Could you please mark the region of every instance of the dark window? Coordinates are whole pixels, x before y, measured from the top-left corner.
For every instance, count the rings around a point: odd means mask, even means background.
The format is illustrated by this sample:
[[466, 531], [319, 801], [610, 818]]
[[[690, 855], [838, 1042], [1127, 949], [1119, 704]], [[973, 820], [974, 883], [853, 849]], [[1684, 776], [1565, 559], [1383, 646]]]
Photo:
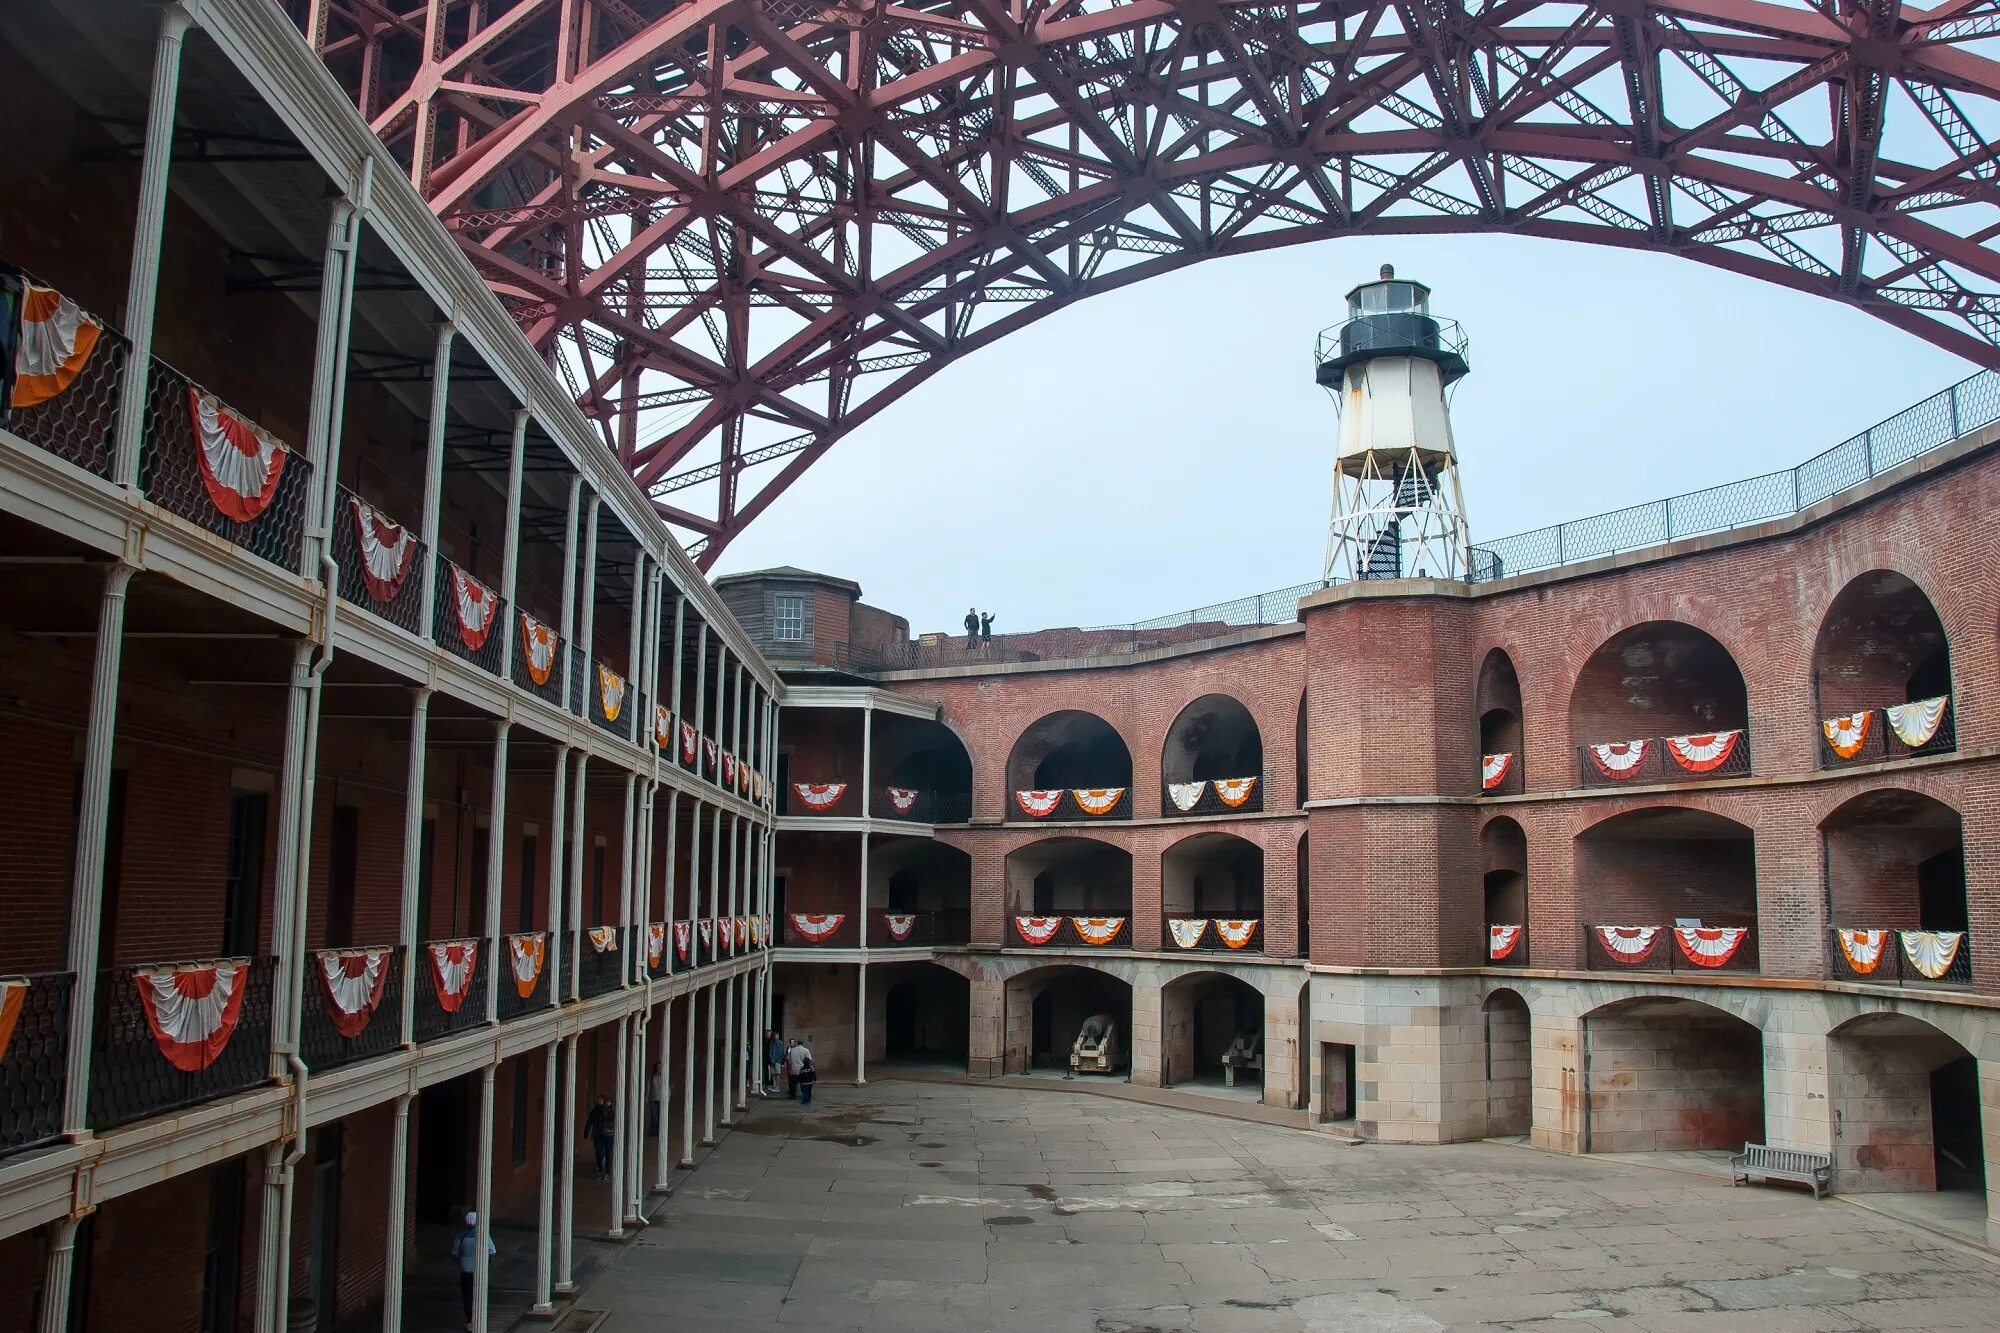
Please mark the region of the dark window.
[[512, 1164], [518, 1167], [525, 1164], [528, 1156], [529, 1126], [529, 1074], [526, 1058], [520, 1058], [515, 1061], [514, 1072], [511, 1135]]
[[534, 929], [537, 919], [535, 908], [536, 898], [536, 877], [538, 853], [538, 836], [525, 834], [521, 843], [519, 907], [517, 929], [525, 932]]
[[315, 1129], [311, 1136], [317, 1141], [314, 1165], [311, 1249], [309, 1254], [308, 1287], [319, 1318], [316, 1327], [336, 1327], [336, 1310], [343, 1139], [342, 1126], [334, 1124]]
[[326, 909], [326, 944], [330, 947], [349, 947], [355, 943], [355, 917], [358, 873], [359, 808], [340, 805], [333, 810], [329, 882]]
[[201, 1333], [234, 1333], [237, 1323], [241, 1253], [243, 1235], [245, 1176], [242, 1158], [222, 1162], [208, 1172], [209, 1191], [206, 1234], [201, 1287]]
[[237, 791], [231, 799], [222, 936], [220, 951], [223, 956], [253, 956], [260, 953], [259, 942], [268, 797], [265, 793]]
[[593, 884], [592, 891], [593, 914], [591, 924], [608, 924], [604, 904], [606, 885], [606, 848], [601, 845], [594, 847], [592, 879]]

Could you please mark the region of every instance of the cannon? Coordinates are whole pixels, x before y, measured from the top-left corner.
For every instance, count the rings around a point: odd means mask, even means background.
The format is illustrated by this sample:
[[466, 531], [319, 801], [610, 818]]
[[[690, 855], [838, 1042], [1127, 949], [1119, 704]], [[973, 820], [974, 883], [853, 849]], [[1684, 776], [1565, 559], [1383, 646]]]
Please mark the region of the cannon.
[[1117, 1025], [1110, 1015], [1099, 1013], [1084, 1020], [1073, 1043], [1069, 1058], [1070, 1073], [1113, 1073], [1118, 1068], [1119, 1058]]
[[1238, 1069], [1255, 1070], [1261, 1074], [1263, 1070], [1261, 1050], [1261, 1034], [1253, 1031], [1239, 1031], [1222, 1057], [1226, 1086], [1235, 1087]]

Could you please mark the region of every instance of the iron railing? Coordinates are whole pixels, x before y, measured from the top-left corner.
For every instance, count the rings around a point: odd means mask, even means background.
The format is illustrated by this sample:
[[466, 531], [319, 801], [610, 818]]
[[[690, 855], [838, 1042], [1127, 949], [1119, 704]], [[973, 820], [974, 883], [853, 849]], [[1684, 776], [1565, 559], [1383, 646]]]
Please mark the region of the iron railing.
[[[579, 995], [588, 998], [616, 989], [621, 983], [628, 932], [624, 926], [587, 927], [581, 936], [579, 967]], [[592, 941], [590, 932], [594, 929], [609, 931], [610, 946], [600, 950]]]
[[[859, 817], [862, 810], [862, 788], [858, 782], [837, 783], [788, 783], [778, 794], [778, 814], [787, 817], [822, 817], [826, 818]], [[889, 801], [884, 797], [875, 802], [887, 808]], [[832, 790], [836, 785], [840, 789], [836, 794]]]
[[1163, 947], [1171, 952], [1200, 952], [1262, 954], [1265, 950], [1265, 935], [1260, 917], [1255, 914], [1220, 918], [1167, 913]]
[[11, 979], [26, 984], [10, 1037], [0, 1052], [0, 1157], [59, 1138], [65, 1097], [69, 1010], [74, 974], [65, 971], [35, 974]]
[[270, 1066], [271, 998], [274, 961], [267, 957], [250, 960], [236, 984], [245, 988], [236, 1023], [221, 1051], [203, 1068], [186, 1072], [169, 1062], [151, 1028], [140, 997], [141, 968], [123, 967], [102, 970], [98, 976], [99, 1004], [92, 1050], [88, 1117], [93, 1129], [107, 1129], [253, 1088], [267, 1082]]
[[416, 986], [413, 1010], [415, 1039], [421, 1043], [485, 1024], [486, 1018], [486, 970], [494, 964], [485, 940], [481, 939], [462, 1000], [456, 1010], [447, 1010], [437, 984], [436, 970], [430, 955], [429, 942], [418, 950], [418, 967], [427, 975], [413, 982]]
[[631, 720], [635, 710], [644, 706], [633, 681], [620, 673], [624, 683], [622, 693], [616, 701], [618, 711], [615, 718], [605, 716], [605, 695], [600, 674], [605, 664], [593, 661], [588, 669], [585, 688], [587, 712], [591, 721], [601, 729], [623, 739], [631, 739]]
[[779, 942], [782, 947], [793, 948], [805, 947], [850, 948], [859, 946], [859, 916], [849, 911], [842, 913], [789, 913], [778, 918]]
[[369, 503], [344, 486], [336, 487], [336, 508], [332, 518], [331, 538], [334, 557], [339, 567], [339, 594], [344, 601], [413, 634], [421, 634], [423, 572], [430, 553], [412, 528], [403, 526], [409, 545], [408, 564], [400, 584], [395, 584], [388, 598], [378, 598], [365, 575], [356, 502]]
[[[1834, 979], [1880, 985], [1960, 987], [1971, 986], [1973, 979], [1971, 940], [1966, 932], [1931, 932], [1889, 928], [1834, 928], [1829, 929], [1827, 976]], [[1936, 946], [1950, 939], [1949, 952]]]
[[[1623, 925], [1586, 927], [1587, 967], [1605, 971], [1642, 970], [1702, 974], [1723, 971], [1739, 973], [1759, 971], [1756, 928], [1743, 928], [1740, 935], [1733, 934], [1740, 928], [1694, 928], [1684, 940], [1672, 925]], [[1651, 931], [1650, 936], [1629, 933]], [[1712, 938], [1719, 929], [1723, 937]], [[1605, 932], [1613, 932], [1608, 941]]]
[[148, 390], [145, 444], [140, 465], [140, 487], [147, 498], [183, 519], [288, 571], [298, 572], [315, 470], [302, 451], [283, 448], [277, 481], [267, 506], [245, 522], [231, 517], [216, 504], [198, 461], [201, 450], [188, 395], [201, 387], [157, 359], [152, 364]]
[[1133, 802], [1130, 786], [1117, 789], [1118, 795], [1109, 806], [1094, 811], [1083, 805], [1079, 793], [1108, 792], [1111, 788], [1060, 789], [1054, 803], [1042, 814], [1031, 813], [1049, 793], [1017, 791], [1010, 794], [1006, 818], [1009, 822], [1026, 823], [1049, 822], [1091, 822], [1097, 820], [1131, 820]]
[[[503, 938], [503, 957], [507, 963], [501, 974], [497, 1003], [499, 1020], [505, 1022], [530, 1012], [547, 1008], [551, 978], [546, 964], [536, 975], [526, 994], [522, 994], [514, 972], [511, 942]], [[543, 944], [547, 949], [546, 935]]]
[[432, 639], [437, 645], [490, 674], [498, 675], [503, 636], [510, 631], [511, 618], [507, 601], [494, 589], [486, 589], [494, 604], [493, 614], [476, 646], [468, 641], [468, 632], [460, 620], [452, 562], [439, 558], [437, 568]]
[[[1523, 755], [1517, 752], [1502, 754], [1482, 755], [1479, 789], [1482, 796], [1500, 796], [1520, 794], [1524, 790]], [[1489, 766], [1498, 768], [1498, 777], [1489, 777]]]
[[1580, 786], [1586, 787], [1618, 786], [1638, 783], [1693, 782], [1748, 775], [1751, 771], [1751, 754], [1747, 728], [1738, 728], [1732, 733], [1639, 738], [1577, 747]]
[[1511, 923], [1488, 923], [1484, 954], [1486, 966], [1517, 967], [1528, 965], [1530, 939], [1525, 924]]
[[114, 466], [116, 424], [123, 377], [129, 357], [129, 346], [123, 336], [104, 325], [91, 354], [75, 378], [63, 391], [32, 407], [14, 408], [0, 397], [0, 428], [6, 428], [33, 446], [109, 480]]
[[[1180, 818], [1257, 813], [1264, 809], [1265, 776], [1260, 774], [1197, 782], [1162, 782], [1160, 794], [1160, 813], [1167, 818]], [[1250, 783], [1246, 792], [1240, 785], [1246, 781]]]
[[932, 911], [906, 912], [871, 910], [868, 916], [867, 942], [870, 948], [896, 948], [935, 945], [964, 945], [970, 941], [970, 913], [968, 909], [941, 909]]
[[[301, 1059], [315, 1073], [387, 1054], [400, 1049], [401, 996], [404, 980], [400, 950], [390, 945], [383, 961], [385, 972], [379, 1001], [355, 1036], [343, 1037], [336, 1027], [321, 979], [311, 975], [306, 979], [300, 1030]], [[317, 956], [308, 954], [308, 968], [318, 967]]]
[[1050, 947], [1116, 949], [1124, 950], [1132, 948], [1132, 926], [1128, 912], [1112, 915], [1040, 915], [1024, 914], [1010, 917], [1006, 923], [1006, 947]]
[[1844, 753], [1835, 749], [1833, 740], [1827, 733], [1827, 722], [1823, 721], [1819, 729], [1818, 766], [1822, 769], [1834, 769], [1859, 764], [1947, 753], [1955, 751], [1955, 711], [1948, 697], [1937, 729], [1927, 741], [1913, 748], [1897, 736], [1889, 721], [1886, 708], [1866, 709], [1834, 721], [1845, 722], [1854, 717], [1865, 716], [1866, 730], [1855, 748], [1843, 745], [1850, 752]]
[[568, 711], [579, 717], [585, 716], [587, 694], [595, 684], [587, 678], [592, 675], [589, 656], [578, 645], [571, 643], [565, 645], [565, 667], [567, 690]]
[[532, 675], [519, 606], [508, 618], [507, 631], [514, 636], [511, 673], [516, 686], [559, 708], [565, 707], [567, 692], [564, 677], [564, 668], [569, 656], [566, 641], [559, 636], [555, 640], [548, 674], [543, 682], [537, 683]]

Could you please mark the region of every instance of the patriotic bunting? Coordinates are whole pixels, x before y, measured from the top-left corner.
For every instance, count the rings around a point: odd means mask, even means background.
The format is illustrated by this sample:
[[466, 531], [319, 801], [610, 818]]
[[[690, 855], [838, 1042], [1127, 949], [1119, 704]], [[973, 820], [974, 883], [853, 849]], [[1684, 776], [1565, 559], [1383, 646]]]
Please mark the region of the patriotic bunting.
[[739, 942], [739, 946], [747, 948], [750, 942], [750, 926], [748, 917], [740, 915], [735, 918], [736, 924], [736, 937]]
[[697, 923], [702, 951], [712, 955], [714, 939], [714, 919], [702, 919]]
[[50, 288], [27, 282], [22, 296], [20, 338], [16, 351], [12, 407], [20, 409], [36, 406], [58, 395], [72, 383], [91, 356], [101, 333], [101, 325], [69, 300]]
[[519, 997], [524, 1000], [530, 998], [535, 990], [546, 959], [546, 932], [529, 932], [509, 935], [508, 941], [513, 983]]
[[696, 758], [696, 730], [692, 723], [682, 720], [680, 727], [682, 760], [686, 764], [692, 766]]
[[1729, 759], [1743, 734], [1741, 728], [1724, 732], [1666, 737], [1664, 742], [1669, 752], [1681, 767], [1691, 772], [1702, 773], [1713, 771]]
[[428, 943], [432, 975], [440, 1008], [446, 1013], [458, 1013], [469, 991], [476, 967], [479, 944], [476, 938]]
[[341, 1037], [352, 1040], [366, 1028], [383, 995], [390, 964], [391, 950], [348, 950], [330, 949], [315, 952], [316, 972], [331, 1024]]
[[793, 783], [794, 790], [807, 807], [814, 810], [827, 810], [839, 801], [847, 789], [847, 783]]
[[1515, 756], [1511, 753], [1483, 755], [1481, 763], [1481, 790], [1492, 791], [1501, 785], [1512, 768]]
[[1844, 957], [1852, 971], [1859, 975], [1871, 975], [1878, 969], [1884, 956], [1889, 931], [1881, 929], [1852, 929], [1842, 928], [1835, 932]]
[[618, 948], [618, 935], [617, 928], [608, 925], [591, 927], [585, 933], [594, 951], [599, 953], [616, 952]]
[[761, 947], [764, 938], [763, 919], [761, 915], [754, 915], [749, 918], [749, 939], [752, 947]]
[[1227, 947], [1233, 950], [1239, 950], [1247, 946], [1254, 936], [1260, 923], [1259, 919], [1217, 919], [1214, 923], [1218, 935]]
[[1891, 728], [1901, 742], [1912, 749], [1920, 748], [1935, 736], [1941, 725], [1949, 695], [1943, 695], [1889, 707], [1884, 710]]
[[1182, 949], [1195, 949], [1204, 937], [1209, 925], [1209, 920], [1201, 918], [1169, 918], [1167, 922], [1170, 938], [1175, 945]]
[[647, 929], [647, 956], [649, 968], [658, 968], [664, 955], [665, 941], [665, 923], [649, 923]]
[[892, 809], [899, 814], [907, 814], [912, 810], [919, 796], [919, 791], [894, 787], [890, 787], [886, 789]]
[[888, 934], [893, 941], [900, 942], [907, 940], [913, 928], [916, 918], [915, 914], [905, 913], [885, 913], [884, 920]]
[[1072, 794], [1078, 806], [1091, 816], [1102, 816], [1108, 814], [1119, 802], [1127, 790], [1123, 787], [1096, 789], [1075, 789]]
[[1218, 797], [1225, 806], [1232, 808], [1240, 807], [1247, 802], [1258, 780], [1255, 776], [1245, 778], [1223, 779], [1214, 780], [1213, 784]]
[[1017, 932], [1024, 941], [1031, 945], [1045, 945], [1052, 940], [1062, 925], [1063, 918], [1059, 916], [1030, 916], [1016, 915], [1015, 922]]
[[1615, 779], [1629, 778], [1637, 772], [1646, 754], [1648, 743], [1644, 738], [1631, 741], [1593, 744], [1587, 747], [1593, 763], [1604, 777]]
[[1617, 926], [1595, 926], [1594, 930], [1602, 946], [1615, 961], [1632, 966], [1644, 961], [1653, 951], [1660, 928], [1656, 926], [1623, 927]]
[[626, 679], [599, 664], [597, 668], [597, 673], [602, 714], [606, 721], [616, 722], [621, 711], [627, 684]]
[[1864, 710], [1846, 715], [1822, 720], [1822, 731], [1829, 746], [1841, 759], [1853, 759], [1861, 752], [1872, 730], [1873, 710]]
[[717, 921], [717, 930], [720, 948], [724, 952], [733, 952], [735, 935], [733, 918], [723, 917]]
[[1901, 942], [1905, 957], [1926, 979], [1936, 980], [1942, 978], [1950, 969], [1957, 957], [1965, 932], [1949, 932], [1906, 930], [1901, 932]]
[[498, 595], [454, 564], [450, 568], [453, 603], [461, 640], [467, 649], [476, 652], [483, 648], [498, 610]]
[[657, 745], [664, 750], [670, 748], [672, 743], [672, 721], [670, 711], [663, 705], [656, 705], [655, 722], [655, 736]]
[[1194, 809], [1201, 799], [1206, 789], [1206, 783], [1200, 781], [1167, 784], [1169, 796], [1176, 808], [1185, 813]]
[[689, 960], [692, 934], [692, 922], [681, 920], [673, 923], [676, 956], [684, 963]]
[[196, 444], [196, 461], [207, 494], [217, 509], [226, 517], [239, 522], [252, 522], [270, 505], [290, 452], [267, 432], [237, 416], [213, 397], [190, 387], [188, 397]]
[[1674, 927], [1674, 934], [1681, 953], [1690, 962], [1705, 968], [1718, 968], [1724, 966], [1733, 958], [1748, 934], [1747, 927], [1704, 928], [1700, 927]]
[[732, 753], [724, 751], [721, 756], [721, 764], [722, 786], [734, 786], [736, 781], [736, 758]]
[[4, 1059], [32, 984], [28, 978], [18, 977], [0, 980], [0, 1061]]
[[214, 962], [139, 969], [134, 977], [145, 1018], [164, 1057], [176, 1068], [191, 1074], [212, 1066], [226, 1048], [240, 1017], [251, 961], [239, 958]]
[[1503, 925], [1489, 925], [1489, 959], [1496, 961], [1504, 960], [1512, 954], [1520, 941], [1524, 927], [1519, 924], [1505, 924]]
[[703, 750], [707, 768], [712, 771], [718, 766], [719, 747], [718, 742], [712, 738], [702, 737]]
[[390, 602], [400, 591], [413, 567], [417, 548], [416, 540], [408, 530], [386, 518], [378, 511], [357, 498], [351, 498], [350, 511], [356, 526], [361, 576], [368, 595], [377, 602]]
[[737, 787], [739, 794], [748, 795], [751, 788], [751, 777], [750, 760], [739, 758], [737, 762]]
[[552, 674], [558, 641], [554, 629], [524, 612], [520, 612], [520, 628], [523, 653], [523, 664], [533, 684], [539, 687], [547, 684]]
[[795, 931], [809, 943], [819, 943], [831, 937], [845, 922], [845, 913], [820, 914], [792, 913], [790, 919]]
[[1101, 947], [1112, 943], [1122, 931], [1126, 921], [1125, 917], [1079, 917], [1071, 917], [1072, 925], [1083, 942], [1088, 945]]
[[1053, 790], [1018, 790], [1014, 793], [1017, 804], [1023, 812], [1034, 818], [1045, 818], [1055, 811], [1061, 800], [1063, 792], [1060, 788]]

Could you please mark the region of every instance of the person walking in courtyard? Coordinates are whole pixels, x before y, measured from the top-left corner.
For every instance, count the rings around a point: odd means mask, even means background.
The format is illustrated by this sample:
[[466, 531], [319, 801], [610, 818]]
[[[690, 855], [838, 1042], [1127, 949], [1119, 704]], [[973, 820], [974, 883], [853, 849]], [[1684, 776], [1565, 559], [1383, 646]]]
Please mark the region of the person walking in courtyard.
[[969, 608], [963, 621], [963, 625], [967, 635], [966, 649], [971, 652], [978, 644], [979, 640], [980, 618], [979, 614], [975, 608]]
[[601, 1094], [590, 1110], [585, 1126], [586, 1136], [590, 1138], [594, 1146], [598, 1179], [603, 1180], [610, 1176], [615, 1130], [615, 1112], [609, 1095]]
[[785, 1059], [785, 1045], [776, 1030], [767, 1029], [764, 1053], [764, 1091], [766, 1095], [775, 1095], [781, 1066]]
[[982, 614], [980, 618], [979, 635], [982, 645], [990, 645], [992, 636], [991, 628], [995, 613], [987, 612]]
[[794, 1081], [800, 1090], [799, 1101], [802, 1107], [811, 1106], [814, 1088], [817, 1080], [816, 1069], [809, 1049], [802, 1043], [795, 1050]]
[[[453, 1241], [451, 1253], [460, 1266], [460, 1287], [466, 1330], [474, 1329], [474, 1297], [476, 1264], [478, 1248], [477, 1212], [467, 1211], [464, 1228]], [[497, 1254], [497, 1248], [489, 1237], [486, 1247], [489, 1258]]]
[[792, 1100], [796, 1100], [798, 1095], [798, 1085], [793, 1073], [792, 1053], [799, 1046], [795, 1039], [785, 1038], [781, 1066], [786, 1078], [788, 1095]]

